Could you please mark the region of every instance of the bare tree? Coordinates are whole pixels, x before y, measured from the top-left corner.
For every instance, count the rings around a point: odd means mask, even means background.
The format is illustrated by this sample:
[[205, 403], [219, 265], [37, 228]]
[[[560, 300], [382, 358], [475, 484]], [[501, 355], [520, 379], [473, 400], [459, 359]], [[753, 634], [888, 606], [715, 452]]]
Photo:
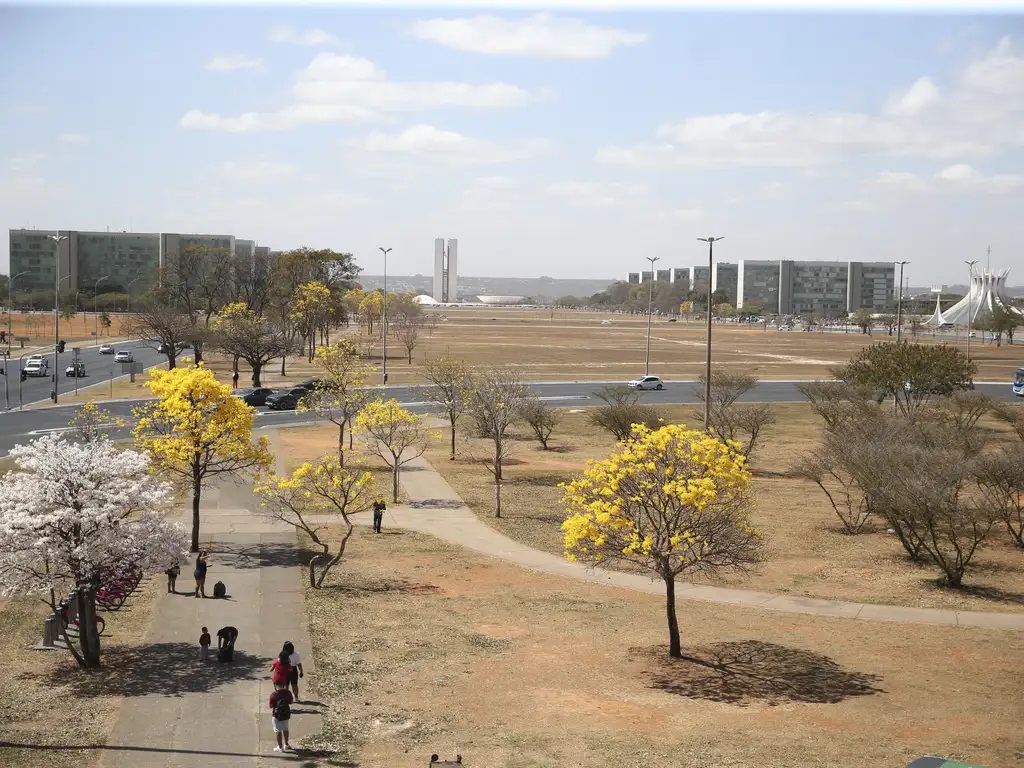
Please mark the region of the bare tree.
[[[742, 455], [748, 458], [755, 448], [763, 428], [775, 422], [774, 409], [768, 404], [737, 405], [738, 399], [756, 386], [758, 379], [750, 374], [731, 372], [719, 369], [712, 372], [710, 392], [709, 427], [721, 440], [740, 442], [743, 446]], [[705, 377], [703, 373], [693, 388], [694, 395], [703, 403], [705, 399]], [[703, 412], [695, 412], [693, 418], [699, 421], [703, 419]]]
[[154, 345], [163, 352], [167, 359], [169, 369], [176, 368], [176, 359], [184, 349], [195, 345], [200, 335], [200, 331], [189, 317], [180, 310], [155, 299], [148, 302], [127, 319], [122, 327], [125, 335], [131, 338], [136, 338]]
[[535, 436], [542, 446], [543, 450], [549, 450], [549, 437], [559, 422], [561, 416], [560, 412], [545, 403], [536, 397], [530, 397], [524, 406], [523, 413], [523, 420], [529, 425]]
[[798, 384], [797, 388], [809, 402], [813, 410], [824, 420], [826, 430], [834, 430], [847, 420], [858, 417], [875, 401], [863, 390], [859, 390], [843, 381], [809, 381]]
[[212, 346], [234, 357], [236, 362], [240, 359], [245, 361], [251, 368], [251, 379], [253, 387], [260, 387], [262, 370], [272, 360], [283, 357], [294, 350], [294, 345], [289, 334], [274, 325], [268, 320], [261, 318], [252, 313], [247, 313], [243, 316], [236, 316], [216, 324], [211, 334]]
[[634, 424], [643, 424], [652, 429], [656, 429], [664, 423], [659, 411], [651, 405], [638, 403], [638, 392], [624, 386], [609, 386], [597, 391], [595, 395], [606, 404], [590, 409], [588, 416], [590, 423], [607, 431], [620, 441], [628, 440], [632, 434]]
[[850, 440], [848, 435], [839, 436], [835, 433], [826, 432], [821, 447], [813, 453], [805, 455], [795, 469], [796, 475], [815, 483], [824, 493], [848, 534], [858, 534], [863, 532], [872, 515], [869, 499], [860, 483], [858, 469], [862, 462], [858, 453], [864, 450], [871, 450], [871, 446], [859, 440]]
[[1024, 548], [1024, 443], [1013, 443], [981, 458], [978, 463], [977, 470], [978, 483], [985, 491], [986, 499], [1005, 525], [1016, 546]]
[[421, 320], [417, 317], [407, 317], [400, 320], [396, 327], [396, 334], [398, 339], [407, 351], [408, 363], [412, 365], [412, 353], [417, 343], [421, 326]]
[[495, 478], [495, 517], [501, 517], [501, 489], [503, 466], [513, 448], [512, 425], [522, 418], [524, 409], [530, 397], [530, 391], [517, 370], [506, 368], [488, 368], [475, 371], [472, 377], [472, 388], [467, 397], [467, 409], [476, 428], [477, 435], [489, 441], [490, 450], [481, 460]]
[[466, 408], [466, 393], [470, 390], [471, 370], [464, 360], [446, 354], [440, 357], [425, 361], [423, 367], [425, 376], [430, 385], [425, 389], [426, 398], [442, 407], [449, 422], [451, 433], [451, 460], [456, 459], [456, 423]]

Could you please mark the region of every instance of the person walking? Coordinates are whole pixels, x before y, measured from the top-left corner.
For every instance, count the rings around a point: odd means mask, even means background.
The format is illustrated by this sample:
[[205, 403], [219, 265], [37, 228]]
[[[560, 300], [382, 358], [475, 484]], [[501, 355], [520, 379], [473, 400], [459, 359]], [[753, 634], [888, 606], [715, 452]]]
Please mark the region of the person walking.
[[293, 698], [296, 703], [300, 703], [298, 688], [298, 680], [304, 676], [304, 673], [301, 661], [301, 656], [295, 649], [292, 641], [286, 641], [283, 646], [282, 652], [288, 654], [288, 660], [290, 669], [289, 676], [289, 683], [291, 687]]
[[172, 593], [176, 594], [176, 579], [180, 573], [180, 566], [177, 558], [175, 558], [170, 567], [165, 571], [168, 581], [167, 589], [168, 593]]
[[274, 692], [270, 695], [269, 703], [272, 715], [272, 725], [277, 744], [274, 748], [274, 752], [283, 752], [292, 749], [289, 740], [289, 726], [291, 714], [290, 707], [292, 696], [286, 684], [276, 685]]
[[380, 533], [383, 516], [386, 509], [386, 502], [383, 497], [378, 497], [373, 506], [373, 531], [376, 533]]
[[208, 555], [206, 551], [201, 551], [197, 557], [194, 572], [194, 576], [196, 584], [195, 595], [193, 595], [197, 598], [201, 597], [205, 598], [205, 584], [208, 565], [207, 559]]
[[277, 659], [274, 660], [271, 668], [272, 672], [271, 679], [274, 684], [288, 686], [290, 679], [291, 667], [289, 659], [289, 655], [286, 651], [282, 650]]
[[207, 627], [203, 626], [199, 640], [200, 648], [200, 655], [199, 657], [201, 662], [205, 662], [208, 658], [209, 650], [212, 639]]
[[236, 368], [233, 373], [232, 379], [232, 383], [233, 389], [238, 389], [238, 382], [240, 377], [239, 372]]

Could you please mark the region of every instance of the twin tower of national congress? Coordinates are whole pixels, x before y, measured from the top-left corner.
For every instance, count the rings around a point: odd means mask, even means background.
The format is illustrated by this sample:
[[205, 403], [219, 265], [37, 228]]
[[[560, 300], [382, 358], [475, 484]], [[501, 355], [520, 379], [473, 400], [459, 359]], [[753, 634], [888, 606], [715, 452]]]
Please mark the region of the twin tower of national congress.
[[449, 239], [446, 247], [444, 238], [436, 238], [434, 242], [433, 298], [440, 303], [453, 303], [457, 301], [457, 258], [458, 244], [456, 239]]

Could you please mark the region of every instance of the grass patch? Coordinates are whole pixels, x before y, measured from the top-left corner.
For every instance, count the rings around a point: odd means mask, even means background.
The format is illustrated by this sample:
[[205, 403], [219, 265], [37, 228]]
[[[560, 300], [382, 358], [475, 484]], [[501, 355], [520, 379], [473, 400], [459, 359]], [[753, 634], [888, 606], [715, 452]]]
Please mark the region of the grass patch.
[[[817, 447], [821, 424], [807, 404], [777, 404], [777, 423], [766, 429], [761, 446], [752, 457], [753, 485], [757, 506], [753, 517], [768, 546], [767, 561], [750, 576], [728, 578], [727, 584], [771, 592], [830, 599], [948, 609], [1024, 612], [1024, 563], [1003, 529], [995, 529], [966, 579], [968, 589], [954, 590], [936, 587], [937, 569], [908, 563], [897, 540], [880, 525], [873, 532], [855, 536], [845, 535], [824, 494], [812, 483], [794, 478], [790, 472], [801, 456]], [[567, 413], [553, 435], [554, 451], [544, 451], [523, 432], [506, 470], [502, 495], [503, 519], [494, 519], [493, 480], [487, 469], [470, 458], [487, 450], [483, 442], [467, 437], [468, 421], [459, 435], [462, 447], [456, 461], [451, 461], [445, 441], [433, 444], [426, 457], [484, 522], [517, 541], [548, 552], [561, 554], [564, 510], [558, 485], [582, 470], [588, 459], [606, 457], [616, 444], [607, 433], [590, 424], [585, 414]], [[668, 420], [699, 425], [695, 406], [664, 406], [663, 411]], [[1005, 435], [1006, 426], [990, 419], [985, 427]], [[657, 402], [653, 392], [644, 399]]]
[[[650, 768], [787, 766], [904, 765], [920, 754], [940, 754], [993, 766], [1019, 762], [1019, 641], [1012, 633], [929, 626], [875, 624], [694, 603], [680, 605], [684, 647], [692, 661], [671, 662], [667, 657], [662, 599], [524, 570], [411, 532], [375, 538], [359, 530], [326, 589], [307, 593], [318, 695], [325, 704], [325, 730], [316, 746], [365, 768], [419, 764], [433, 752], [451, 757], [460, 752], [467, 766], [515, 766], [618, 765]], [[928, 659], [927, 674], [922, 674], [920, 659]]]
[[[0, 710], [0, 763], [6, 768], [87, 768], [98, 763], [102, 752], [94, 747], [105, 743], [117, 717], [122, 699], [116, 692], [118, 672], [135, 648], [143, 642], [150, 623], [155, 599], [165, 585], [161, 576], [146, 577], [120, 611], [103, 613], [107, 631], [101, 639], [103, 670], [81, 671], [68, 651], [38, 651], [28, 650], [41, 640], [44, 619], [49, 615], [49, 608], [36, 598], [20, 597], [9, 600], [0, 612], [0, 635], [6, 639], [11, 652], [0, 670], [0, 686], [3, 690], [4, 705]], [[84, 678], [88, 678], [89, 696], [77, 695]], [[23, 747], [12, 747], [7, 744], [30, 745]], [[31, 749], [59, 747], [64, 749]]]

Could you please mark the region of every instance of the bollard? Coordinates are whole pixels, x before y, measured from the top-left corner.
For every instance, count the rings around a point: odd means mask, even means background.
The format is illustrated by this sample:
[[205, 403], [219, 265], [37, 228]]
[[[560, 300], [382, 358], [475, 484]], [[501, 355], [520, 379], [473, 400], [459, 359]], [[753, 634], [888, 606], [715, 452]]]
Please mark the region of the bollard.
[[55, 642], [60, 636], [55, 618], [51, 616], [45, 619], [44, 628], [44, 633], [42, 643], [42, 647], [51, 648], [55, 646]]
[[68, 621], [71, 625], [78, 617], [79, 613], [78, 596], [78, 592], [71, 592], [67, 598], [68, 608]]

